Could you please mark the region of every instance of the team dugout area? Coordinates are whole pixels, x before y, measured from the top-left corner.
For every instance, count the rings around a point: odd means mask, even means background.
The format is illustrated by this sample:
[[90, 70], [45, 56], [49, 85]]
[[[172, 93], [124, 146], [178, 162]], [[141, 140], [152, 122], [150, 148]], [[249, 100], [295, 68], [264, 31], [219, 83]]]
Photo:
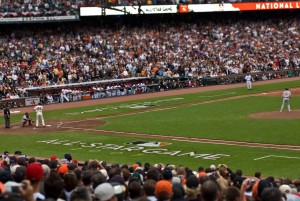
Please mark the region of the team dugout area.
[[[61, 85], [29, 88], [24, 88], [26, 96], [21, 98], [11, 99], [4, 99], [0, 101], [0, 106], [2, 110], [5, 104], [8, 108], [13, 108], [31, 106], [35, 105], [41, 102], [43, 104], [48, 104], [78, 101], [93, 99], [108, 98], [108, 97], [123, 96], [145, 93], [152, 93], [161, 91], [174, 90], [195, 87], [202, 87], [214, 85], [225, 85], [245, 82], [245, 74], [236, 74], [232, 75], [212, 77], [208, 76], [196, 77], [190, 77], [168, 78], [164, 77], [150, 78], [140, 77], [121, 79], [117, 79], [78, 83]], [[291, 70], [290, 68], [285, 70], [250, 73], [255, 81], [262, 81], [276, 79], [281, 79], [299, 76], [300, 69]]]

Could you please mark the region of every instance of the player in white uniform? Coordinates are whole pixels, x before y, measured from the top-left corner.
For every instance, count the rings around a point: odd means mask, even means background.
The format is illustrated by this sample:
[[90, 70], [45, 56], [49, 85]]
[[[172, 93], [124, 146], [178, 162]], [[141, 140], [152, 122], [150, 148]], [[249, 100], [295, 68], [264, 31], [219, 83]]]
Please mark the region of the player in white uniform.
[[64, 98], [67, 102], [69, 102], [69, 98], [67, 97], [67, 93], [69, 93], [69, 90], [64, 88], [61, 90], [61, 96], [60, 99], [62, 104], [64, 102]]
[[39, 120], [40, 118], [43, 126], [44, 128], [45, 126], [45, 124], [43, 116], [43, 111], [42, 113], [43, 109], [43, 105], [42, 107], [41, 103], [38, 103], [38, 105], [34, 107], [34, 111], [36, 111], [36, 127], [40, 126], [39, 125]]
[[247, 88], [248, 90], [252, 90], [252, 83], [253, 79], [251, 75], [249, 74], [248, 73], [245, 77]]
[[283, 98], [282, 106], [281, 107], [280, 111], [281, 113], [285, 105], [287, 105], [289, 113], [291, 111], [290, 106], [290, 101], [291, 93], [287, 87], [282, 94]]

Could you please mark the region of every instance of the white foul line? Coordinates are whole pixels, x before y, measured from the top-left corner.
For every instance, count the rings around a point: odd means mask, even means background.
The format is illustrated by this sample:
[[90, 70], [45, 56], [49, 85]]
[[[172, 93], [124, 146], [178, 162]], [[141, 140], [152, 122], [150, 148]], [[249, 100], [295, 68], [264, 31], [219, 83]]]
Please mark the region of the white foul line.
[[266, 156], [254, 159], [255, 160], [260, 160], [266, 158], [273, 157], [282, 158], [295, 159], [300, 159], [300, 157], [295, 157], [281, 156], [271, 155], [267, 155], [269, 156]]
[[198, 96], [201, 97], [215, 97], [229, 95], [236, 94], [236, 92], [228, 92], [226, 93], [214, 95], [202, 96]]

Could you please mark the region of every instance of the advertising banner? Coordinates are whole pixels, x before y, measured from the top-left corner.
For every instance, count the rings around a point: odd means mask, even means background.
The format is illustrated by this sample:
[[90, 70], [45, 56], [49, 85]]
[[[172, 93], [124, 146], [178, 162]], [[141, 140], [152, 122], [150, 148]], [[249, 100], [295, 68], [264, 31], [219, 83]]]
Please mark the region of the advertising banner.
[[236, 8], [240, 10], [240, 11], [255, 10], [270, 10], [289, 9], [300, 9], [300, 2], [289, 2], [285, 1], [287, 2], [266, 2], [248, 3], [234, 3], [232, 4], [233, 8]]
[[25, 101], [25, 106], [34, 106], [38, 104], [39, 102], [40, 104], [40, 98], [26, 98]]

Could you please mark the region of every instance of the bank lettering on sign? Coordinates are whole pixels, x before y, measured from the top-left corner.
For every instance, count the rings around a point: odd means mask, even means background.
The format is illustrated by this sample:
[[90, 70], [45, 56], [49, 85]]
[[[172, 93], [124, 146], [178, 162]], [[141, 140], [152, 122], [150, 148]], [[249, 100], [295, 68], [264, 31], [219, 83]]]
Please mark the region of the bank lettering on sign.
[[49, 140], [37, 141], [37, 143], [43, 143], [55, 145], [70, 146], [92, 149], [97, 150], [97, 149], [110, 150], [119, 151], [134, 152], [138, 152], [146, 154], [150, 154], [165, 155], [180, 157], [188, 157], [196, 159], [216, 160], [224, 157], [228, 157], [231, 155], [216, 153], [196, 153], [196, 151], [186, 152], [184, 152], [180, 150], [175, 151], [171, 151], [167, 149], [149, 147], [137, 146], [130, 146], [114, 144], [106, 144], [99, 142], [91, 143], [87, 143], [79, 141], [76, 141], [72, 142], [68, 140], [63, 140], [56, 139], [52, 140]]

